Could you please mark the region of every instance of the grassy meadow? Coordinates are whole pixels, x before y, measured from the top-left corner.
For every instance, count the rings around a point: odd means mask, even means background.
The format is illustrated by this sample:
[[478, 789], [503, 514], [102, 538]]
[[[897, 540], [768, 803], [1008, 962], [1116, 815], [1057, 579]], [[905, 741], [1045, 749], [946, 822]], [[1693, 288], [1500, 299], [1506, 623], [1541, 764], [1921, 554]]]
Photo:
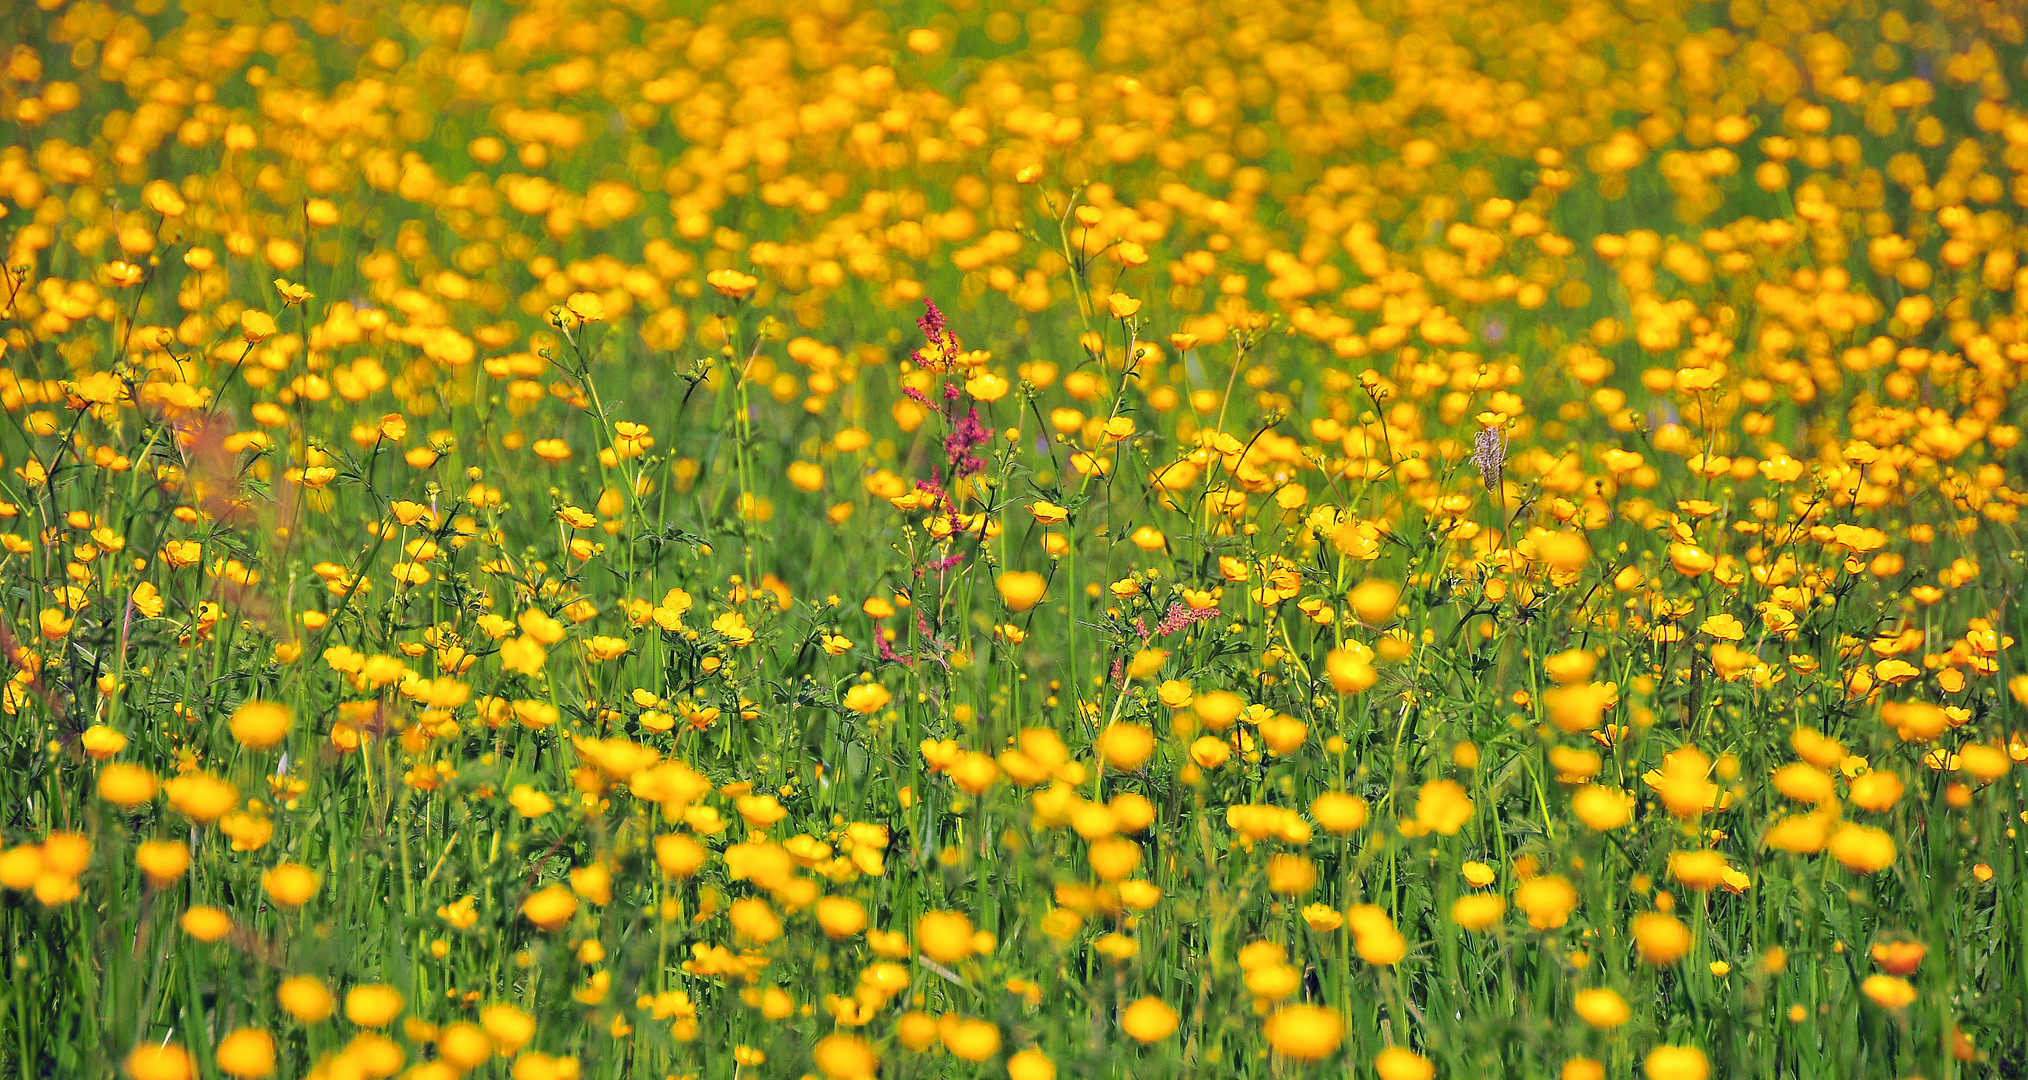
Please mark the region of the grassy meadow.
[[2028, 1074], [2028, 695], [2022, 374], [2028, 362], [2028, 11], [1991, 0], [950, 0], [415, 0], [18, 0], [0, 22], [0, 1076], [148, 1080], [1047, 1080], [1091, 1077], [1434, 1080], [1951, 1080]]

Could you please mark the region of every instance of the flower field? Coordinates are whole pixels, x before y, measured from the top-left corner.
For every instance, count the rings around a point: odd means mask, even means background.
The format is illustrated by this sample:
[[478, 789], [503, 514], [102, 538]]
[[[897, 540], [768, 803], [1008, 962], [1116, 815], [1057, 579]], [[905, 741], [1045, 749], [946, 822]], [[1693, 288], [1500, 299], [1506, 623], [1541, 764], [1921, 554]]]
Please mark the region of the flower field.
[[20, 0], [0, 26], [0, 1076], [158, 1080], [1347, 1078], [1942, 1080], [2028, 1076], [2028, 694], [2022, 377], [2028, 358], [2028, 11], [1993, 0], [1013, 0], [875, 4], [864, 0]]

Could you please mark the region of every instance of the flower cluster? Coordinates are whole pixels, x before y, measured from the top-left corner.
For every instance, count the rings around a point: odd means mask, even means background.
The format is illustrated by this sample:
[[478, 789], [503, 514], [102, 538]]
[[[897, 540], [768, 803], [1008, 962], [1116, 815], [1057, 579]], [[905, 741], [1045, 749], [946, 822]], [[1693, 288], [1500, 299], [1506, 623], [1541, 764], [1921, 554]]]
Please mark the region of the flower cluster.
[[1451, 1077], [2014, 1076], [2028, 1068], [2023, 566], [2023, 370], [2028, 368], [2028, 24], [2009, 4], [1750, 1], [878, 5], [865, 0], [482, 4], [43, 0], [12, 13], [0, 83], [0, 625], [0, 1070], [36, 1076], [387, 1078], [1305, 1076]]

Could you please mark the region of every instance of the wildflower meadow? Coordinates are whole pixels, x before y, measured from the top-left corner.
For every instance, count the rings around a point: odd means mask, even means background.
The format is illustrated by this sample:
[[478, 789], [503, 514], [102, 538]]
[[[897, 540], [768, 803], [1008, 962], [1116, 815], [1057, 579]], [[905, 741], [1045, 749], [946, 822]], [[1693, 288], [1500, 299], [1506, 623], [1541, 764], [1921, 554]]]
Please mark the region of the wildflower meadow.
[[2020, 509], [2028, 500], [2028, 7], [1980, 0], [12, 0], [0, 26], [0, 1077], [152, 1080], [1210, 1080], [2002, 1080], [2028, 1074], [2028, 577]]

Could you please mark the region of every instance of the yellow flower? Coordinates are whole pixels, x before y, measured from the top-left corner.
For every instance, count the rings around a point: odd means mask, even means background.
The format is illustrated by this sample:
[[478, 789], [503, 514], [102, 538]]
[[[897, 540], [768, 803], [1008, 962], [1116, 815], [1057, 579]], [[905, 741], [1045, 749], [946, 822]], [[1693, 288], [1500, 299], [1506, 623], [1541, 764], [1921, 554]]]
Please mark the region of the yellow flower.
[[1699, 626], [1699, 631], [1707, 635], [1722, 641], [1738, 641], [1744, 637], [1745, 629], [1740, 620], [1729, 614], [1718, 614], [1705, 619]]
[[180, 1044], [171, 1042], [160, 1045], [144, 1044], [135, 1048], [126, 1058], [124, 1064], [125, 1071], [132, 1080], [188, 1080], [195, 1075], [195, 1065], [189, 1053]]
[[499, 653], [503, 670], [532, 677], [542, 673], [546, 664], [547, 654], [543, 646], [527, 635], [501, 642]]
[[813, 1049], [813, 1060], [826, 1080], [869, 1080], [879, 1071], [880, 1061], [878, 1054], [870, 1044], [859, 1037], [843, 1033], [834, 1033], [819, 1040]]
[[1347, 600], [1360, 621], [1370, 626], [1381, 627], [1395, 619], [1400, 596], [1400, 587], [1394, 582], [1378, 579], [1368, 579], [1353, 587], [1347, 594]]
[[320, 1022], [332, 1015], [335, 1009], [335, 999], [324, 983], [312, 976], [298, 975], [283, 980], [277, 989], [277, 1000], [283, 1010], [300, 1023], [309, 1024]]
[[980, 401], [995, 402], [1004, 397], [1010, 388], [1009, 381], [1000, 375], [990, 372], [983, 371], [965, 380], [965, 392]]
[[1660, 912], [1648, 912], [1633, 917], [1631, 928], [1639, 953], [1645, 962], [1658, 966], [1673, 964], [1689, 951], [1692, 939], [1689, 928], [1674, 916]]
[[1721, 809], [1729, 803], [1731, 797], [1708, 779], [1713, 764], [1710, 758], [1695, 747], [1686, 745], [1666, 753], [1662, 768], [1644, 773], [1644, 781], [1659, 794], [1669, 812], [1678, 817], [1693, 817], [1710, 810]]
[[1281, 757], [1296, 752], [1310, 737], [1310, 725], [1285, 713], [1262, 717], [1255, 727], [1263, 743], [1268, 745], [1268, 750]]
[[958, 1058], [970, 1062], [982, 1062], [997, 1054], [1001, 1045], [1000, 1029], [992, 1022], [981, 1019], [963, 1018], [954, 1013], [947, 1013], [938, 1021], [938, 1034], [946, 1049]]
[[1270, 857], [1268, 865], [1268, 882], [1271, 892], [1298, 897], [1308, 894], [1315, 889], [1318, 875], [1314, 864], [1309, 858], [1298, 854], [1279, 852]]
[[44, 639], [54, 642], [63, 640], [69, 633], [74, 623], [74, 619], [65, 614], [60, 608], [44, 608], [38, 615], [38, 627]]
[[1575, 734], [1598, 728], [1605, 710], [1617, 700], [1618, 692], [1614, 685], [1585, 682], [1549, 688], [1542, 693], [1542, 702], [1552, 721], [1563, 731]]
[[728, 912], [729, 919], [739, 937], [755, 944], [765, 945], [782, 937], [783, 925], [780, 918], [766, 901], [757, 898], [748, 897], [733, 902]]
[[1860, 988], [1867, 998], [1883, 1009], [1896, 1010], [1904, 1009], [1916, 1000], [1917, 992], [1914, 986], [1906, 980], [1895, 976], [1875, 974], [1866, 978]]
[[1870, 948], [1869, 955], [1885, 970], [1892, 975], [1907, 976], [1917, 970], [1927, 953], [1927, 945], [1916, 941], [1878, 942]]
[[1364, 962], [1378, 966], [1391, 966], [1398, 963], [1405, 957], [1407, 949], [1406, 939], [1379, 910], [1367, 904], [1348, 912], [1348, 920], [1353, 928], [1355, 950]]
[[1155, 744], [1153, 732], [1145, 725], [1127, 721], [1118, 721], [1107, 726], [1100, 739], [1101, 751], [1109, 767], [1126, 772], [1138, 770], [1152, 755]]
[[[480, 1009], [479, 1024], [491, 1038], [501, 1054], [514, 1054], [531, 1041], [535, 1033], [535, 1019], [512, 1003], [492, 1003]], [[662, 1015], [658, 1007], [657, 1016]]]
[[535, 819], [544, 816], [553, 809], [554, 803], [548, 796], [535, 790], [530, 785], [523, 784], [514, 786], [508, 796], [508, 801], [520, 816], [527, 819]]
[[1034, 607], [1043, 598], [1047, 585], [1046, 579], [1039, 573], [1024, 571], [1010, 571], [999, 574], [996, 583], [998, 591], [1003, 601], [1011, 611], [1024, 612]]
[[1032, 1048], [1008, 1058], [1008, 1080], [1057, 1080], [1057, 1062], [1051, 1062], [1046, 1054]]
[[1506, 902], [1503, 897], [1492, 894], [1473, 894], [1458, 898], [1453, 904], [1451, 910], [1451, 920], [1466, 930], [1477, 932], [1488, 929], [1497, 923], [1505, 912]]
[[744, 614], [736, 611], [728, 611], [716, 617], [712, 623], [712, 629], [724, 637], [728, 643], [736, 647], [741, 647], [751, 644], [755, 638], [754, 632], [748, 625]]
[[933, 911], [920, 916], [915, 926], [915, 941], [918, 948], [932, 959], [948, 965], [960, 962], [972, 955], [975, 930], [970, 918], [959, 912]]
[[[508, 711], [516, 722], [527, 729], [539, 731], [553, 727], [561, 718], [561, 710], [550, 702], [528, 699], [517, 699], [507, 705]], [[526, 785], [517, 785], [509, 797], [527, 817], [537, 817], [551, 805]], [[530, 794], [517, 799], [515, 793], [527, 788]], [[533, 811], [531, 807], [542, 807], [540, 812]]]
[[1426, 783], [1421, 787], [1415, 809], [1415, 820], [1418, 827], [1446, 835], [1455, 835], [1471, 819], [1474, 808], [1473, 803], [1463, 786], [1451, 780], [1439, 780]]
[[820, 926], [828, 937], [839, 940], [855, 936], [863, 932], [868, 924], [867, 914], [863, 905], [850, 898], [833, 896], [818, 900], [816, 907], [816, 917]]
[[101, 724], [94, 724], [82, 734], [80, 741], [88, 754], [96, 759], [102, 760], [112, 757], [126, 747], [128, 741], [125, 736], [111, 728]]
[[1817, 804], [1825, 802], [1835, 797], [1835, 789], [1831, 776], [1824, 770], [1802, 762], [1795, 762], [1775, 770], [1772, 779], [1775, 786], [1785, 796], [1803, 803]]
[[293, 714], [287, 706], [272, 701], [248, 700], [235, 709], [229, 722], [230, 729], [235, 739], [243, 746], [258, 750], [273, 748], [285, 738], [293, 724]]
[[1334, 690], [1341, 694], [1356, 694], [1369, 688], [1377, 681], [1378, 675], [1372, 665], [1370, 652], [1359, 646], [1331, 650], [1325, 657], [1325, 669]]
[[567, 633], [567, 629], [561, 621], [536, 608], [530, 608], [523, 611], [517, 621], [527, 636], [545, 646], [554, 645], [561, 641]]
[[604, 301], [595, 293], [579, 291], [570, 295], [565, 302], [565, 309], [580, 322], [596, 322], [605, 320], [606, 312]]
[[1851, 801], [1862, 808], [1877, 812], [1884, 812], [1893, 808], [1905, 791], [1905, 783], [1896, 773], [1884, 770], [1874, 770], [1853, 778], [1849, 791]]
[[136, 862], [153, 888], [166, 888], [186, 873], [191, 861], [189, 846], [183, 840], [152, 840], [141, 843], [136, 850]]
[[595, 905], [602, 906], [611, 903], [611, 873], [603, 864], [594, 863], [584, 867], [571, 869], [568, 874], [572, 891], [578, 896]]
[[1544, 875], [1531, 878], [1521, 884], [1515, 892], [1515, 903], [1526, 915], [1532, 927], [1537, 930], [1552, 930], [1564, 925], [1577, 904], [1578, 898], [1574, 886], [1565, 878], [1559, 875]]
[[1342, 1015], [1329, 1008], [1303, 1004], [1284, 1006], [1271, 1015], [1266, 1022], [1267, 1039], [1274, 1050], [1283, 1056], [1304, 1061], [1319, 1060], [1336, 1051], [1343, 1039], [1345, 1025]]
[[[1146, 911], [1152, 909], [1162, 899], [1162, 891], [1160, 887], [1143, 880], [1126, 880], [1116, 883], [1122, 903], [1126, 908], [1137, 911]], [[1313, 921], [1312, 926], [1318, 925]]]
[[1344, 921], [1342, 914], [1327, 904], [1315, 903], [1305, 906], [1301, 914], [1306, 924], [1314, 931], [1320, 933], [1329, 933], [1340, 928]]
[[862, 715], [868, 715], [886, 707], [892, 699], [892, 694], [883, 685], [876, 683], [859, 683], [850, 687], [844, 695], [842, 703], [847, 709]]
[[1380, 1080], [1432, 1080], [1435, 1074], [1434, 1064], [1418, 1054], [1403, 1047], [1390, 1047], [1377, 1054], [1374, 1063], [1375, 1071]]
[[120, 401], [126, 394], [126, 388], [117, 375], [107, 372], [98, 372], [80, 378], [70, 389], [70, 393], [80, 402], [93, 405], [109, 405]]
[[939, 1039], [938, 1024], [936, 1019], [920, 1011], [910, 1011], [899, 1017], [895, 1025], [897, 1038], [905, 1048], [917, 1051], [926, 1050]]
[[1669, 545], [1668, 554], [1671, 564], [1678, 572], [1690, 577], [1696, 577], [1709, 572], [1716, 566], [1716, 559], [1695, 544], [1677, 542]]
[[1606, 1080], [1607, 1073], [1604, 1064], [1594, 1059], [1579, 1056], [1569, 1059], [1565, 1062], [1559, 1073], [1559, 1080]]
[[554, 883], [529, 895], [521, 906], [521, 914], [537, 927], [546, 931], [557, 930], [570, 921], [576, 912], [578, 904], [577, 897], [566, 887]]
[[436, 1041], [438, 1053], [442, 1060], [461, 1072], [468, 1072], [485, 1063], [493, 1054], [492, 1040], [483, 1028], [470, 1022], [458, 1022], [446, 1026], [437, 1033]]
[[274, 335], [278, 329], [273, 318], [265, 312], [255, 309], [249, 309], [241, 313], [239, 321], [243, 340], [250, 344], [255, 344], [266, 340]]
[[1757, 468], [1766, 479], [1778, 484], [1791, 482], [1799, 478], [1804, 470], [1804, 464], [1785, 454], [1778, 454], [1758, 463]]
[[1179, 1017], [1176, 1011], [1164, 1001], [1155, 997], [1141, 997], [1126, 1007], [1121, 1014], [1121, 1028], [1131, 1037], [1142, 1043], [1156, 1042], [1171, 1035], [1178, 1027]]
[[202, 942], [212, 942], [221, 938], [232, 929], [233, 922], [229, 914], [217, 908], [204, 905], [195, 905], [185, 911], [178, 921], [181, 929], [192, 938]]
[[250, 1080], [271, 1075], [276, 1068], [276, 1048], [273, 1036], [264, 1030], [256, 1028], [238, 1028], [220, 1040], [213, 1052], [220, 1070], [232, 1077]]
[[1216, 690], [1197, 696], [1194, 705], [1195, 712], [1205, 725], [1216, 731], [1222, 731], [1230, 727], [1248, 706], [1247, 700], [1230, 691]]
[[1598, 661], [1597, 653], [1583, 649], [1570, 649], [1544, 658], [1544, 670], [1557, 684], [1567, 686], [1588, 681], [1596, 669]]
[[655, 859], [662, 873], [673, 878], [687, 878], [694, 875], [708, 857], [708, 851], [694, 839], [679, 833], [659, 835], [654, 842]]
[[1706, 1080], [1709, 1074], [1708, 1062], [1703, 1052], [1697, 1048], [1665, 1045], [1657, 1047], [1648, 1054], [1644, 1061], [1644, 1073], [1648, 1080]]
[[1633, 800], [1626, 793], [1594, 784], [1581, 787], [1572, 798], [1572, 810], [1584, 824], [1595, 831], [1604, 832], [1624, 826], [1631, 819]]
[[1671, 852], [1668, 863], [1669, 875], [1693, 891], [1704, 892], [1723, 884], [1732, 868], [1723, 854], [1713, 850]]
[[1896, 856], [1896, 844], [1892, 836], [1878, 828], [1855, 824], [1846, 824], [1830, 835], [1828, 847], [1833, 857], [1849, 869], [1863, 873], [1876, 873], [1892, 865]]
[[135, 586], [132, 595], [132, 602], [135, 610], [146, 618], [157, 618], [163, 613], [165, 605], [160, 593], [152, 583], [144, 581]]
[[1837, 823], [1836, 808], [1827, 808], [1810, 814], [1790, 815], [1775, 820], [1764, 832], [1762, 838], [1763, 847], [1793, 853], [1813, 853], [1823, 850], [1830, 836], [1830, 831]]
[[153, 801], [159, 786], [155, 774], [143, 766], [125, 763], [109, 763], [101, 768], [97, 788], [100, 797], [119, 807], [132, 808]]
[[1302, 977], [1296, 968], [1284, 962], [1277, 961], [1256, 964], [1246, 970], [1244, 981], [1249, 991], [1261, 1002], [1279, 1001], [1293, 994], [1300, 988]]
[[344, 1014], [349, 1021], [362, 1027], [375, 1028], [384, 1027], [400, 1015], [405, 1005], [403, 995], [393, 987], [383, 984], [365, 984], [353, 988], [345, 995]]
[[319, 877], [307, 868], [291, 862], [283, 862], [264, 872], [261, 879], [263, 890], [278, 905], [288, 908], [300, 907], [315, 895], [319, 887]]
[[1347, 835], [1363, 827], [1368, 820], [1369, 808], [1365, 800], [1358, 796], [1336, 791], [1321, 794], [1311, 803], [1310, 814], [1320, 827], [1336, 835]]
[[1038, 500], [1029, 506], [1029, 511], [1038, 523], [1046, 526], [1058, 524], [1066, 520], [1069, 513], [1067, 509], [1051, 502]]
[[1631, 1012], [1625, 999], [1610, 989], [1596, 988], [1578, 991], [1573, 1000], [1573, 1008], [1584, 1022], [1596, 1029], [1606, 1030], [1622, 1025], [1630, 1018]]
[[1195, 764], [1204, 769], [1214, 769], [1224, 764], [1231, 754], [1231, 746], [1223, 739], [1206, 734], [1193, 741], [1189, 748], [1190, 757]]
[[742, 300], [755, 289], [758, 283], [756, 277], [731, 269], [712, 270], [706, 277], [707, 284], [722, 296], [734, 300]]

